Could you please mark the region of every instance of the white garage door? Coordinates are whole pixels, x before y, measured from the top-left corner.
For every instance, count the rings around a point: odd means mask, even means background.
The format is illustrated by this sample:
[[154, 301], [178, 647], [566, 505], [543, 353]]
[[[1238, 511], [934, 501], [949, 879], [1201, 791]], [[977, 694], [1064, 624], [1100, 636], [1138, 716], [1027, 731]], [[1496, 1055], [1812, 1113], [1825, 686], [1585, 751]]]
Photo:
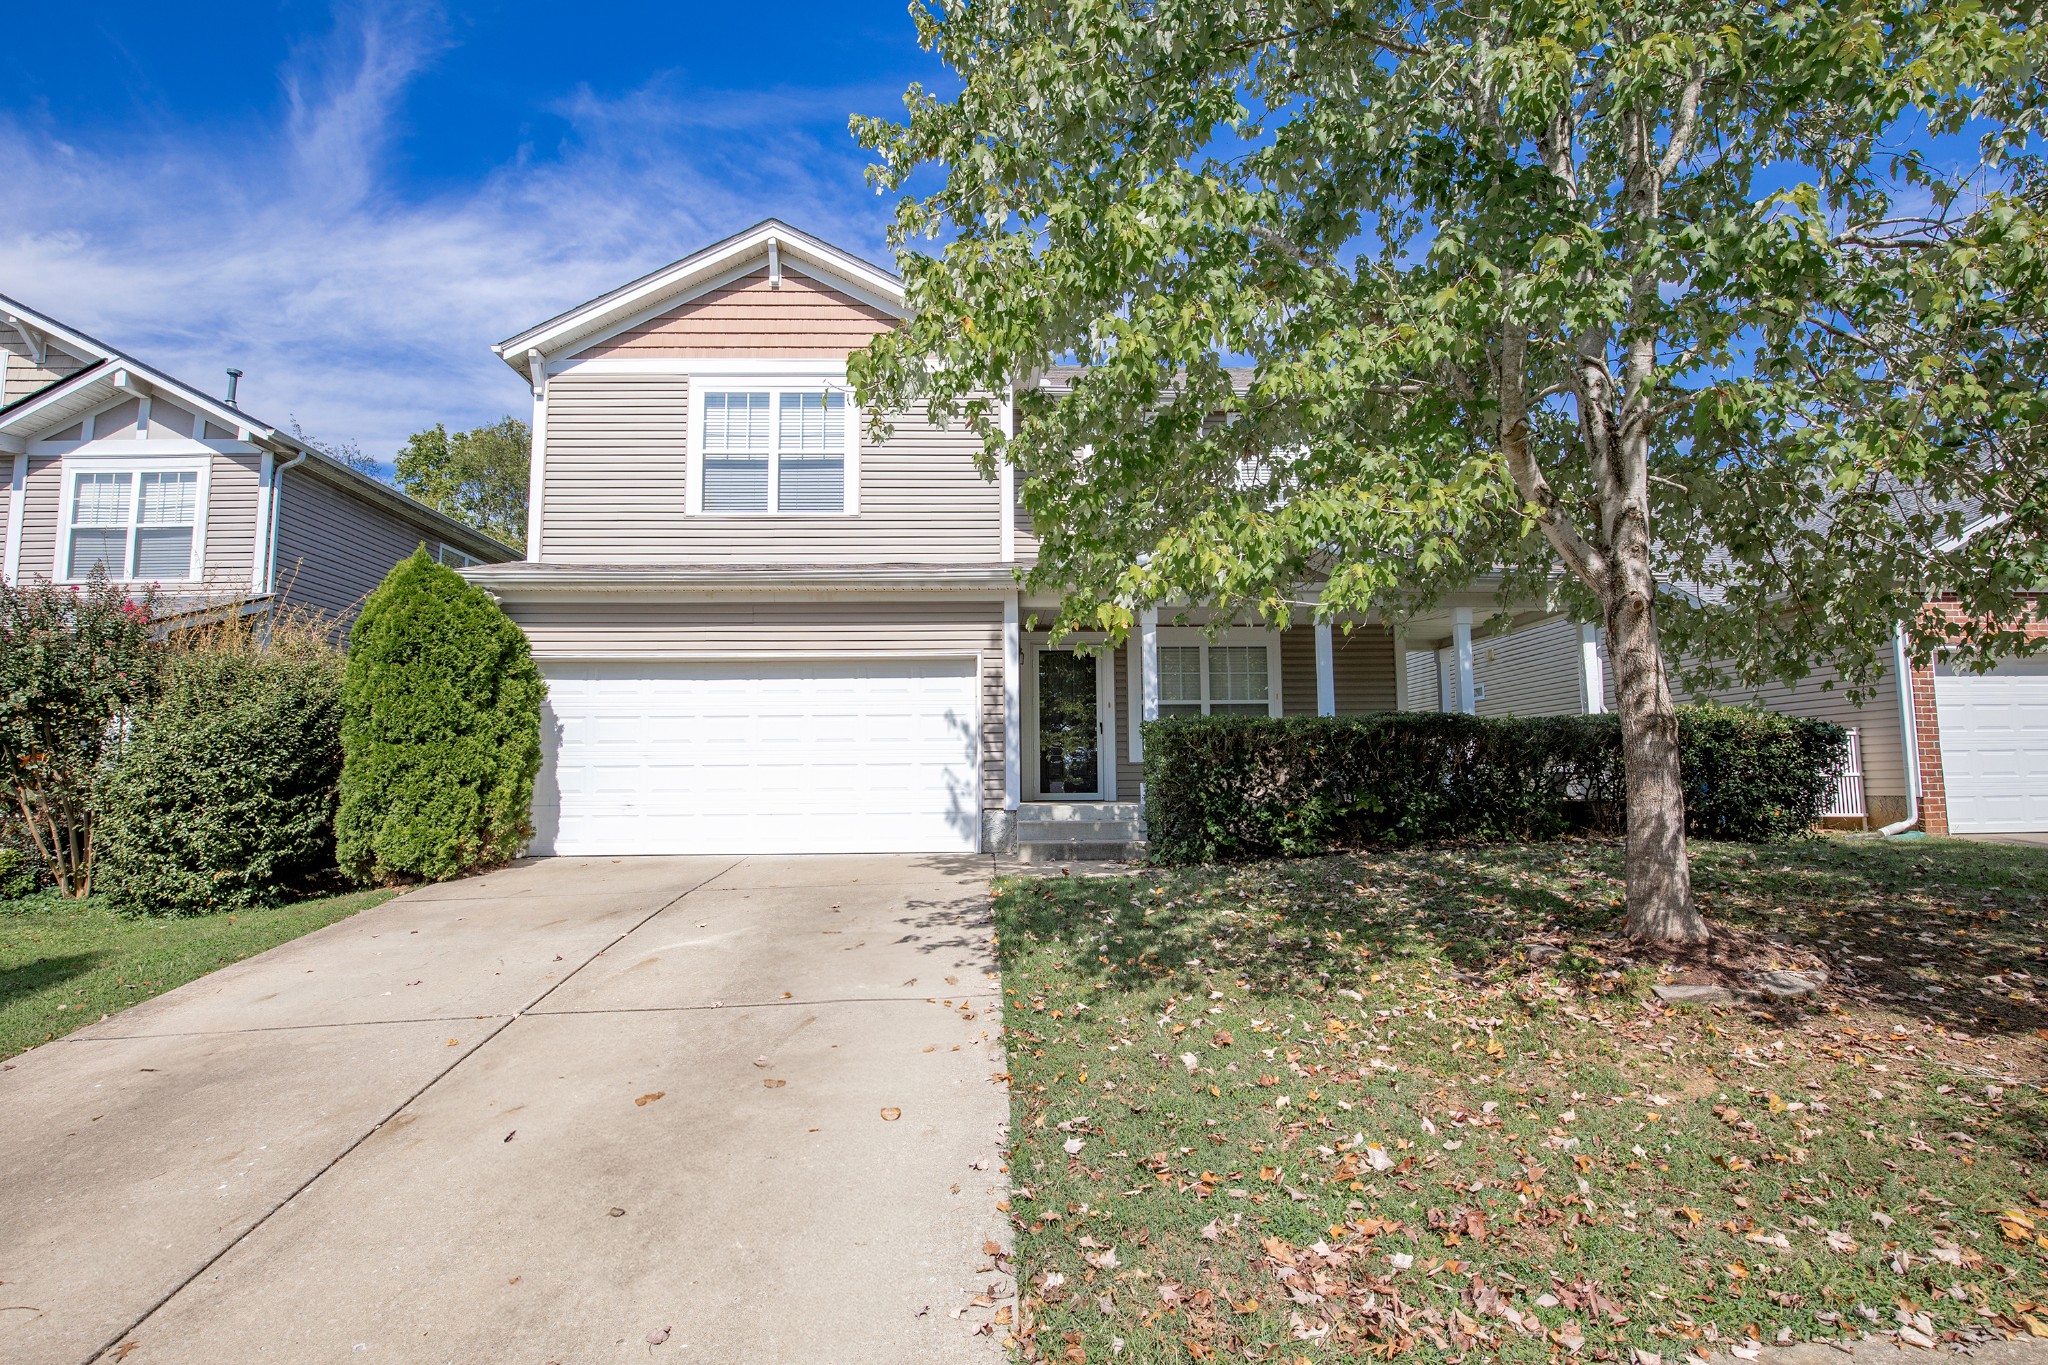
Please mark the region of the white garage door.
[[536, 787], [534, 852], [561, 854], [928, 852], [975, 850], [980, 816], [978, 664], [966, 659], [719, 663], [547, 663], [549, 697], [543, 717], [544, 765]]
[[1956, 833], [2028, 832], [2048, 831], [2048, 658], [2004, 661], [1989, 675], [1958, 675], [1937, 664], [1935, 686], [1950, 829]]

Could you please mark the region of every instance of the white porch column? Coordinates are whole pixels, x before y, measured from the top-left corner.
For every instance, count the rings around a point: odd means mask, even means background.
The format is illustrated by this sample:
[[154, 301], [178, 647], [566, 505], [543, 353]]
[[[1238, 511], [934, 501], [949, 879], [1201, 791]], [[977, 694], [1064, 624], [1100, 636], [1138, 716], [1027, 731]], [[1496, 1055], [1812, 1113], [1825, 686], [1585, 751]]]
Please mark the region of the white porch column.
[[1408, 653], [1406, 629], [1397, 628], [1393, 632], [1395, 711], [1405, 712], [1413, 709], [1407, 659]]
[[1579, 627], [1582, 709], [1584, 714], [1598, 714], [1604, 711], [1604, 698], [1605, 686], [1604, 671], [1599, 648], [1597, 627], [1582, 623]]
[[526, 559], [535, 563], [542, 558], [544, 548], [542, 536], [545, 489], [545, 462], [548, 376], [546, 357], [537, 350], [529, 350], [527, 357], [534, 405], [530, 437], [530, 457]]
[[[1155, 607], [1141, 610], [1138, 637], [1139, 647], [1138, 651], [1140, 704], [1139, 717], [1142, 722], [1159, 719], [1158, 646], [1158, 614]], [[1142, 742], [1138, 727], [1134, 726], [1132, 740], [1132, 761], [1143, 761]]]
[[1004, 771], [1006, 808], [1015, 812], [1021, 805], [1021, 643], [1019, 599], [1012, 593], [1003, 600], [1004, 622]]
[[1001, 505], [1000, 516], [1000, 559], [1007, 563], [1016, 561], [1016, 505], [1015, 468], [1010, 461], [1007, 451], [1008, 440], [1014, 436], [1014, 390], [1005, 393], [1001, 414], [1001, 429], [1005, 439], [1005, 449], [999, 469], [998, 490]]
[[1317, 715], [1327, 717], [1336, 715], [1334, 684], [1334, 646], [1332, 626], [1327, 623], [1317, 623], [1314, 628]]
[[1473, 672], [1473, 652], [1471, 631], [1473, 620], [1473, 609], [1461, 607], [1453, 609], [1453, 636], [1455, 655], [1455, 710], [1467, 714], [1476, 714], [1475, 686]]

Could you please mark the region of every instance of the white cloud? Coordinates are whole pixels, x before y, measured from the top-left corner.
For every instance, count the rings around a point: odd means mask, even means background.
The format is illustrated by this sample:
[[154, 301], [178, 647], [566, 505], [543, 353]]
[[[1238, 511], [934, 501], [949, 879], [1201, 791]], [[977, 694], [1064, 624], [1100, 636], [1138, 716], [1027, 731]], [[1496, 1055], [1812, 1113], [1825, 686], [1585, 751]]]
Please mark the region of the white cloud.
[[281, 108], [273, 128], [207, 129], [78, 147], [22, 120], [0, 117], [0, 181], [23, 212], [0, 216], [0, 290], [205, 389], [221, 390], [225, 366], [244, 368], [243, 403], [258, 418], [281, 424], [294, 415], [310, 434], [388, 459], [409, 432], [439, 420], [466, 426], [529, 407], [524, 386], [489, 352], [490, 343], [768, 215], [779, 216], [859, 253], [878, 258], [887, 208], [861, 181], [862, 154], [843, 132], [848, 110], [892, 108], [900, 91], [875, 89], [729, 94], [665, 79], [617, 100], [566, 89], [552, 109], [572, 130], [558, 147], [508, 146], [503, 163], [472, 186], [409, 198], [390, 170], [398, 108], [410, 83], [428, 71], [445, 42], [431, 12], [355, 16], [322, 41], [298, 50], [280, 74]]

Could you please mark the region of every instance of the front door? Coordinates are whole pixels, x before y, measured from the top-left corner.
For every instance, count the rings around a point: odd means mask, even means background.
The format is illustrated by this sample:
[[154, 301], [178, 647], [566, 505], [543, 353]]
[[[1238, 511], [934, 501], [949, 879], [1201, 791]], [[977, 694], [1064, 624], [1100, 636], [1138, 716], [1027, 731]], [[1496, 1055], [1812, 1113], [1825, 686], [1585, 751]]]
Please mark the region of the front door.
[[1044, 649], [1037, 652], [1037, 745], [1040, 794], [1049, 797], [1097, 797], [1101, 795], [1102, 736], [1098, 692], [1098, 663], [1094, 656], [1065, 649]]

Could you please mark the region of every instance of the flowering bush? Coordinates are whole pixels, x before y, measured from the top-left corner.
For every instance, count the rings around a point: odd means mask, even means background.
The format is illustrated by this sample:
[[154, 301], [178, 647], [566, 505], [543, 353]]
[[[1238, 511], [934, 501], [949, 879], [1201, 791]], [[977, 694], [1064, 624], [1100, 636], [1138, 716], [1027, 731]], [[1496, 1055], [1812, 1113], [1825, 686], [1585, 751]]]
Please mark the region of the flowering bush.
[[42, 582], [0, 585], [0, 796], [15, 813], [55, 884], [67, 896], [82, 897], [90, 892], [94, 853], [94, 797], [133, 714], [153, 691], [161, 647], [152, 637], [153, 597], [132, 598], [97, 571], [87, 585], [61, 588]]

